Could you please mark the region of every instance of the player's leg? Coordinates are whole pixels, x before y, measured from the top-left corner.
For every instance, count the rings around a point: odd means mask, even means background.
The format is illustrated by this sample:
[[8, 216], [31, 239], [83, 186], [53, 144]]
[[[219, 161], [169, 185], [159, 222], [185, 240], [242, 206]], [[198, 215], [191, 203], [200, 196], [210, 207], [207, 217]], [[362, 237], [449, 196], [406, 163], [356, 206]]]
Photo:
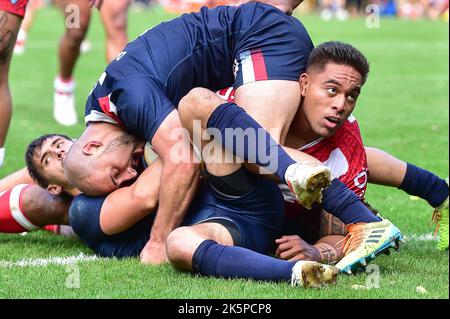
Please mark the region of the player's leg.
[[90, 19], [90, 11], [89, 2], [84, 0], [60, 0], [59, 4], [64, 13], [65, 18], [64, 21], [66, 30], [61, 39], [59, 45], [59, 50], [58, 54], [59, 60], [59, 72], [54, 81], [54, 116], [57, 122], [63, 125], [75, 125], [77, 122], [77, 115], [75, 107], [75, 98], [74, 94], [75, 86], [75, 81], [72, 76], [78, 58], [80, 53], [80, 46], [88, 30]]
[[38, 8], [37, 9], [38, 4], [36, 0], [30, 0], [28, 3], [25, 15], [21, 24], [17, 39], [15, 45], [14, 50], [14, 54], [21, 55], [24, 53], [28, 32], [32, 25], [34, 20], [35, 12]]
[[100, 11], [100, 15], [106, 34], [106, 60], [109, 62], [115, 58], [126, 45], [128, 41], [127, 30], [127, 12], [130, 1], [128, 0], [105, 0]]
[[3, 164], [5, 154], [5, 150], [4, 146], [10, 122], [12, 111], [12, 102], [8, 79], [9, 75], [9, 69], [14, 46], [16, 40], [22, 17], [16, 14], [10, 13], [13, 9], [12, 5], [5, 1], [6, 2], [1, 2], [0, 11], [0, 168]]
[[369, 172], [369, 182], [389, 186], [396, 187], [411, 195], [417, 196], [427, 201], [435, 210], [433, 218], [438, 224], [440, 234], [439, 239], [438, 248], [442, 250], [448, 249], [449, 245], [449, 190], [448, 181], [440, 178], [434, 174], [428, 171], [409, 163], [404, 162], [381, 150], [370, 147], [365, 147], [366, 152]]
[[167, 240], [167, 254], [172, 265], [179, 270], [192, 272], [207, 276], [230, 278], [240, 278], [269, 281], [291, 282], [292, 284], [307, 287], [311, 286], [315, 287], [335, 283], [337, 272], [335, 268], [309, 261], [291, 262], [278, 259], [261, 254], [246, 248], [234, 246], [233, 238], [227, 228], [217, 223], [204, 223], [199, 225], [180, 227], [171, 232]]
[[71, 202], [71, 198], [67, 196], [55, 196], [50, 194], [47, 190], [35, 185], [20, 184], [7, 191], [3, 192], [0, 196], [0, 232], [17, 233], [25, 232], [35, 230], [48, 225], [68, 225], [68, 210]]
[[[199, 124], [198, 128], [216, 132], [215, 136], [226, 149], [245, 161], [254, 163], [268, 170], [285, 182], [285, 176], [291, 176], [292, 169], [286, 174], [286, 168], [290, 167], [299, 172], [298, 165], [261, 125], [256, 121], [242, 108], [233, 103], [226, 102], [211, 91], [203, 88], [194, 88], [180, 102], [178, 106], [179, 112], [184, 119], [183, 127], [193, 128], [195, 123]], [[319, 199], [321, 190], [329, 181], [329, 169], [322, 165], [316, 166], [302, 165], [308, 176], [300, 176], [297, 180], [288, 181], [292, 188], [296, 189], [301, 203], [309, 208], [313, 201]], [[318, 161], [306, 154], [303, 160], [310, 157], [314, 163]], [[314, 196], [303, 196], [310, 193]], [[273, 121], [277, 121], [275, 116]]]

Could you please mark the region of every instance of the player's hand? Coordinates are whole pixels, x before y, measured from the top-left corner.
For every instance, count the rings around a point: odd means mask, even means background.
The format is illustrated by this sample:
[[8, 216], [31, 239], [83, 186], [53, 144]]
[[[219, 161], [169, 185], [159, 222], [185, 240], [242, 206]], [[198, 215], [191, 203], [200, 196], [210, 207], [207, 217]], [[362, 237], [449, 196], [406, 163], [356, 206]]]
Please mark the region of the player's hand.
[[275, 240], [275, 241], [278, 246], [276, 252], [276, 257], [286, 260], [290, 261], [307, 260], [312, 261], [316, 261], [320, 262], [320, 254], [317, 248], [307, 243], [297, 235], [292, 235], [288, 236], [284, 236], [280, 238]]
[[89, 0], [89, 4], [91, 8], [95, 7], [96, 8], [99, 10], [100, 10], [102, 5], [103, 5], [103, 0]]
[[165, 242], [156, 241], [152, 241], [152, 239], [150, 239], [147, 243], [146, 245], [141, 252], [140, 257], [140, 261], [145, 264], [158, 265], [169, 261], [168, 260], [166, 253], [166, 249]]

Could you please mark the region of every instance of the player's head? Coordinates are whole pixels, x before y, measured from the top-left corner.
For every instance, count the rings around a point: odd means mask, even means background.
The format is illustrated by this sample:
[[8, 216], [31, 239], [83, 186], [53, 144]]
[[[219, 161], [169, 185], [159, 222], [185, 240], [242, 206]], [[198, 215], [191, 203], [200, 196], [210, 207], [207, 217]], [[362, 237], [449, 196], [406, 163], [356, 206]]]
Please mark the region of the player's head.
[[28, 171], [33, 180], [43, 188], [48, 188], [51, 193], [60, 193], [63, 189], [70, 188], [67, 179], [64, 174], [62, 163], [67, 152], [73, 143], [72, 139], [65, 135], [59, 134], [48, 134], [39, 137], [31, 142], [28, 146], [25, 153], [25, 160]]
[[105, 195], [117, 189], [121, 186], [137, 177], [137, 168], [139, 159], [143, 154], [143, 143], [136, 137], [123, 131], [114, 131], [95, 136], [91, 134], [84, 135], [73, 144], [65, 158], [64, 163], [64, 172], [70, 183], [86, 195], [95, 196], [100, 196]]
[[366, 80], [369, 72], [369, 64], [366, 58], [359, 50], [348, 44], [335, 41], [323, 43], [314, 48], [309, 57], [306, 72], [301, 75], [300, 79], [302, 99], [302, 104], [300, 109], [303, 114], [304, 124], [308, 126], [316, 136], [327, 137], [335, 133], [338, 128], [342, 125], [355, 108], [357, 99]]

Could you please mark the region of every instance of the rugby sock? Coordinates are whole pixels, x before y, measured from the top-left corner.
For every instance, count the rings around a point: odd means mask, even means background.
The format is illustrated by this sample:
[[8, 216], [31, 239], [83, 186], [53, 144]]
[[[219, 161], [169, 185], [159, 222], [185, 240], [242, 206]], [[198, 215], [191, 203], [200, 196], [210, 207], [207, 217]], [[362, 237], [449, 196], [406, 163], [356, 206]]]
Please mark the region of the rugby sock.
[[[234, 103], [224, 103], [216, 108], [208, 120], [207, 129], [215, 128], [220, 131], [221, 142], [224, 147], [235, 155], [246, 161], [257, 164], [267, 169], [275, 174], [281, 181], [285, 182], [285, 173], [287, 168], [295, 162], [284, 150], [279, 144], [275, 142], [268, 132], [248, 114], [245, 110]], [[249, 134], [241, 134], [245, 136], [244, 141], [235, 139], [237, 138], [231, 133], [236, 129], [248, 130]]]
[[1, 168], [4, 162], [5, 154], [5, 148], [0, 148], [0, 166]]
[[369, 223], [370, 222], [378, 222], [381, 220], [373, 214], [364, 204], [358, 196], [353, 192], [342, 182], [338, 179], [334, 178], [332, 181], [330, 186], [323, 190], [323, 201], [322, 203], [323, 207], [326, 211], [340, 219], [346, 225], [354, 223], [363, 222]]
[[5, 233], [19, 233], [26, 232], [34, 230], [39, 229], [39, 227], [30, 222], [27, 217], [23, 211], [22, 204], [22, 195], [24, 191], [28, 185], [23, 184], [13, 187], [13, 188], [2, 193], [0, 193], [0, 232]]
[[442, 179], [430, 172], [409, 163], [407, 163], [407, 170], [403, 182], [398, 188], [404, 191], [410, 195], [417, 196], [425, 200], [433, 207], [438, 207], [446, 200], [449, 195], [449, 188], [445, 180]]
[[200, 245], [195, 252], [193, 256], [192, 263], [194, 272], [206, 276], [211, 276], [227, 278], [238, 278], [271, 281], [287, 281], [291, 280], [292, 269], [295, 263], [267, 256], [241, 247], [221, 245], [212, 240], [205, 240]]

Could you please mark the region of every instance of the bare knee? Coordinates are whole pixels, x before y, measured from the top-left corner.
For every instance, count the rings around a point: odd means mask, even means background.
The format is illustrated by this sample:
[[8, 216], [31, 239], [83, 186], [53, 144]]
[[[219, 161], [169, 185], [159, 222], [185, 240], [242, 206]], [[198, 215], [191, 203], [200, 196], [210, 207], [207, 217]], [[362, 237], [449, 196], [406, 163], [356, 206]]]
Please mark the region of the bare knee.
[[84, 39], [86, 35], [88, 27], [87, 25], [79, 28], [69, 28], [67, 29], [65, 34], [64, 35], [64, 40], [68, 41], [69, 42], [71, 46], [78, 47]]
[[204, 125], [213, 111], [220, 105], [225, 102], [218, 95], [207, 89], [198, 87], [193, 89], [180, 100], [178, 107], [180, 118], [184, 126], [188, 122], [192, 122], [192, 120], [197, 119], [202, 120], [202, 127]]
[[171, 232], [168, 237], [166, 241], [166, 251], [169, 261], [176, 269], [184, 271], [192, 271], [192, 259], [197, 245], [194, 244], [195, 241], [191, 240], [194, 233], [190, 227], [179, 227]]

